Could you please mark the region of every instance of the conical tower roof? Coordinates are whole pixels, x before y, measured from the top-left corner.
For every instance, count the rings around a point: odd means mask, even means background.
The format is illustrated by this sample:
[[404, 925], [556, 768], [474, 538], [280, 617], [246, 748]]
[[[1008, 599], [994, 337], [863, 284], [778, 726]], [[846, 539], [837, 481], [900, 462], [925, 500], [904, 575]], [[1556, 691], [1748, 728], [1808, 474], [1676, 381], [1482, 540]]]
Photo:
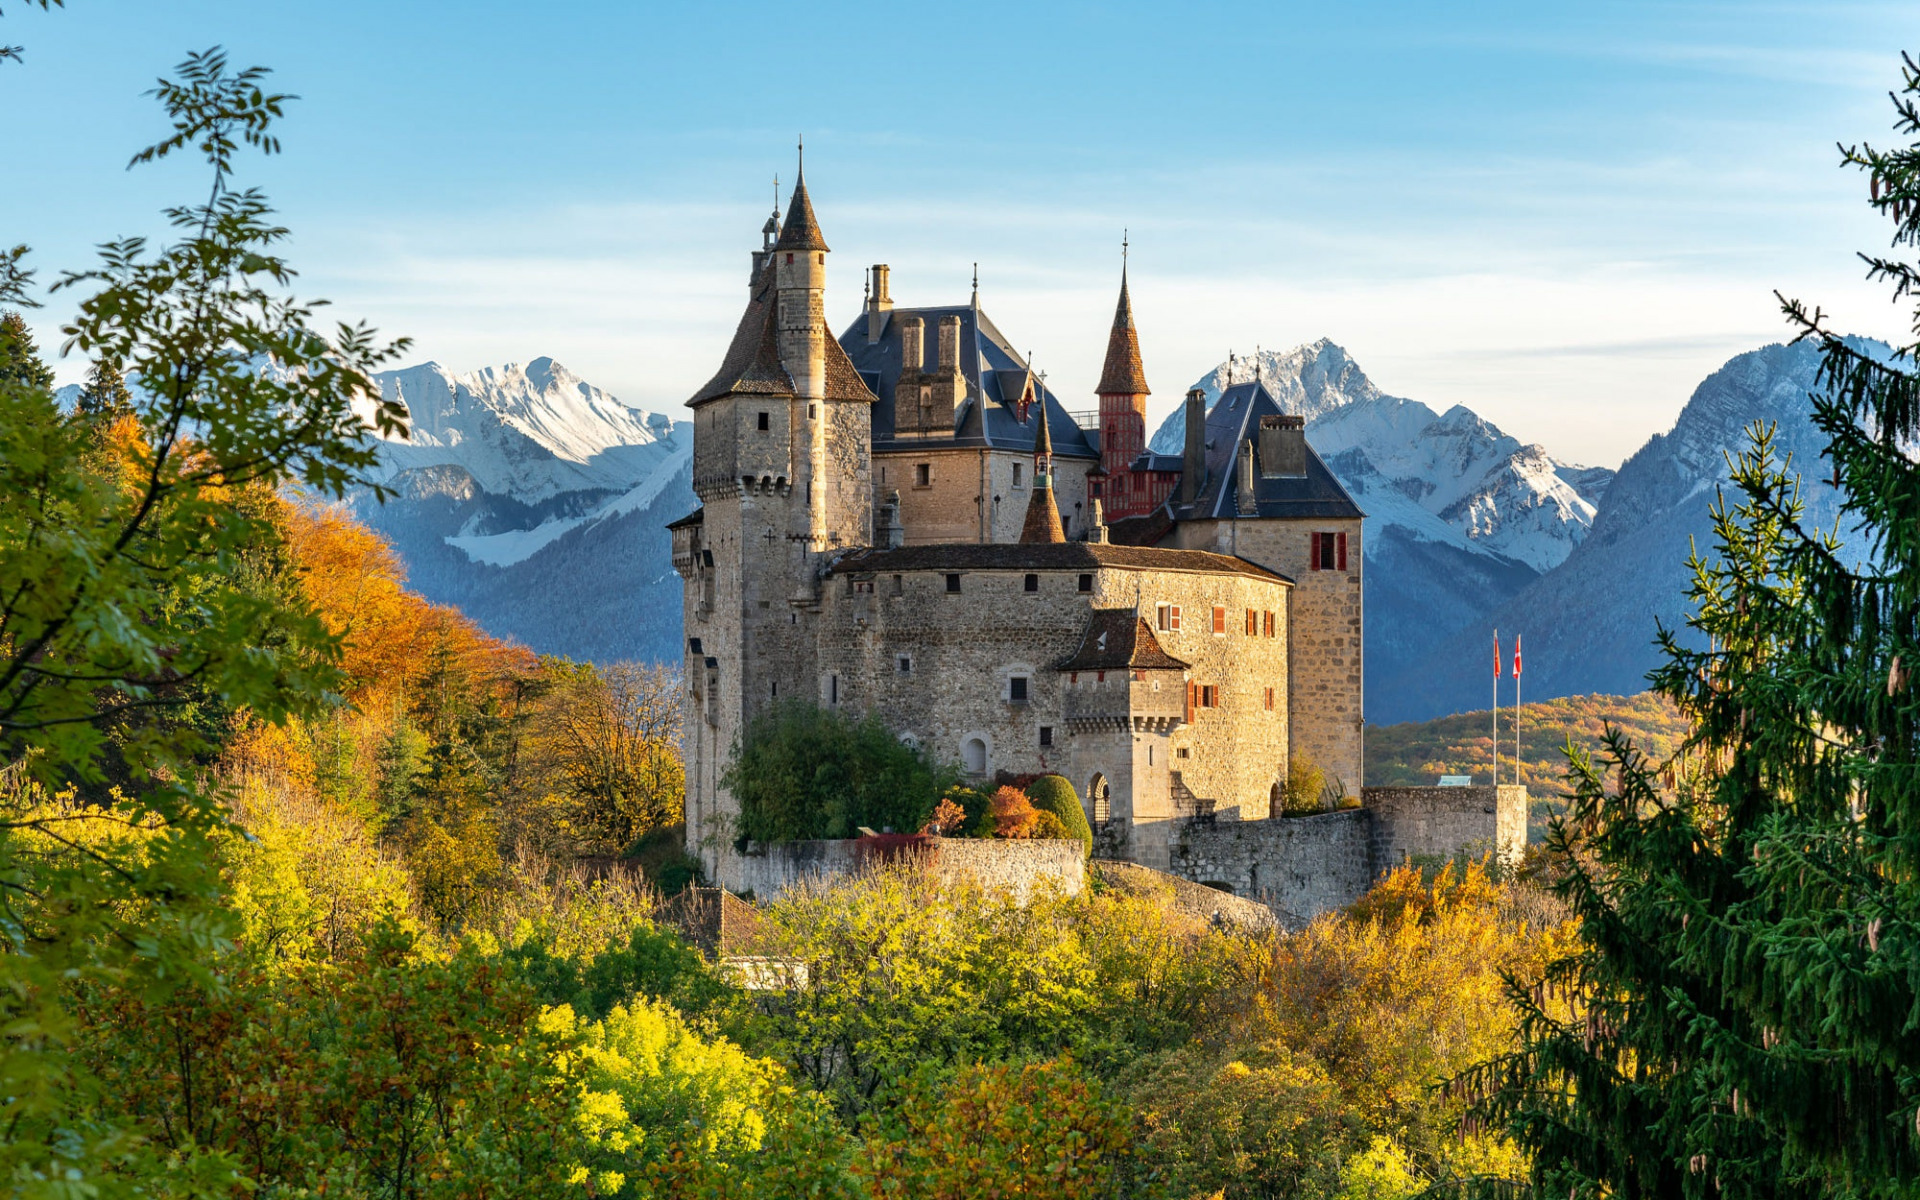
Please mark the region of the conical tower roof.
[[1122, 284], [1101, 377], [1095, 394], [1106, 395], [1150, 395], [1144, 373], [1129, 295], [1126, 271], [1123, 266]]
[[1053, 450], [1048, 424], [1046, 398], [1044, 384], [1038, 386], [1035, 404], [1038, 409], [1039, 427], [1036, 435], [1035, 450], [1036, 457], [1043, 455], [1051, 457]]
[[825, 242], [812, 208], [804, 180], [804, 170], [802, 166], [790, 203], [786, 218], [781, 227], [779, 239], [773, 248], [780, 251], [826, 251], [830, 249]]
[[1041, 543], [1065, 543], [1066, 537], [1052, 489], [1050, 470], [1042, 464], [1051, 458], [1052, 450], [1047, 420], [1045, 391], [1042, 385], [1038, 390], [1039, 426], [1036, 436], [1034, 484], [1019, 541], [1024, 544]]

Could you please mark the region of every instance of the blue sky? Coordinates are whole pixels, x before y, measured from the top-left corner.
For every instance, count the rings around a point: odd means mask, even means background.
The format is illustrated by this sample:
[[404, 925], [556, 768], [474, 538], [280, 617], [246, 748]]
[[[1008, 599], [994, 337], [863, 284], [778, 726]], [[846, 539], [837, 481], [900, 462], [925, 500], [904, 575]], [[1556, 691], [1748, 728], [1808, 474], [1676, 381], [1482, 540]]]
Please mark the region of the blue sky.
[[[1733, 354], [1782, 336], [1772, 289], [1820, 301], [1854, 331], [1897, 337], [1906, 323], [1852, 256], [1886, 242], [1857, 175], [1836, 168], [1836, 140], [1886, 140], [1900, 49], [1920, 49], [1920, 5], [1671, 3], [689, 4], [71, 0], [66, 11], [29, 10], [0, 3], [0, 41], [26, 45], [25, 64], [0, 66], [0, 108], [9, 114], [0, 242], [31, 242], [44, 273], [83, 263], [103, 237], [158, 230], [157, 208], [202, 186], [190, 164], [122, 170], [161, 125], [144, 89], [188, 50], [218, 43], [302, 97], [284, 127], [286, 154], [246, 165], [292, 226], [303, 291], [416, 340], [416, 354], [461, 370], [550, 354], [633, 405], [672, 411], [713, 371], [744, 298], [746, 255], [804, 131], [810, 188], [831, 246], [829, 315], [838, 328], [858, 310], [862, 266], [890, 262], [899, 303], [954, 302], [978, 260], [984, 306], [1069, 400], [1091, 401], [1117, 282], [1120, 230], [1132, 230], [1134, 298], [1157, 416], [1226, 353], [1333, 337], [1388, 391], [1442, 408], [1460, 402], [1567, 460], [1612, 465], [1669, 424], [1697, 381]], [[37, 314], [44, 345], [56, 342], [61, 299]]]

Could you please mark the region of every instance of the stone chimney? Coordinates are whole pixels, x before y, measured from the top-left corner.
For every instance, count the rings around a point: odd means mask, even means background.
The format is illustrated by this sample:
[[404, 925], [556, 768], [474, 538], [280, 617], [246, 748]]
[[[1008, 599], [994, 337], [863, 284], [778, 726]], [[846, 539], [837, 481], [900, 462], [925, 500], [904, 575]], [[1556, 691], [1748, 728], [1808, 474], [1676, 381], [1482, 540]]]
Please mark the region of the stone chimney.
[[1187, 392], [1185, 404], [1185, 438], [1181, 480], [1178, 494], [1181, 504], [1191, 504], [1197, 499], [1205, 482], [1206, 430], [1205, 392], [1197, 388]]
[[890, 297], [889, 284], [890, 267], [886, 264], [875, 264], [871, 269], [871, 289], [867, 303], [867, 336], [869, 344], [878, 343], [885, 330], [893, 304]]
[[1101, 500], [1096, 497], [1091, 500], [1091, 516], [1085, 540], [1094, 543], [1107, 543], [1109, 535], [1104, 516]]
[[1241, 516], [1257, 516], [1257, 505], [1254, 482], [1254, 439], [1246, 439], [1240, 443], [1236, 457], [1236, 513]]
[[901, 523], [900, 512], [902, 502], [900, 492], [896, 489], [890, 492], [880, 511], [880, 520], [881, 526], [877, 540], [884, 549], [898, 549], [904, 545], [904, 530]]
[[1306, 474], [1306, 442], [1304, 434], [1305, 417], [1297, 415], [1269, 415], [1261, 418], [1258, 433], [1258, 453], [1260, 473], [1263, 478], [1303, 478]]
[[924, 348], [925, 338], [923, 318], [916, 316], [904, 318], [902, 325], [902, 356], [903, 372], [911, 372], [917, 374], [924, 369]]
[[967, 394], [967, 383], [961, 367], [962, 318], [957, 314], [949, 314], [941, 319], [938, 332], [938, 364], [933, 375], [928, 421], [930, 430], [952, 433], [956, 413]]

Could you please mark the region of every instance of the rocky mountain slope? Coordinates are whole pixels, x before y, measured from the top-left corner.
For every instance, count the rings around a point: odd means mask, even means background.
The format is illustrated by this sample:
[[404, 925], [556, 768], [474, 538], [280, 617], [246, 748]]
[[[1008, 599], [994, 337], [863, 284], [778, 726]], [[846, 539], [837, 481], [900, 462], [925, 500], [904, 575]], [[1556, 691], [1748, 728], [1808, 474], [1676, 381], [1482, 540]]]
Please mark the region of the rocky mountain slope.
[[[1290, 350], [1228, 360], [1195, 382], [1212, 404], [1228, 384], [1257, 376], [1285, 409], [1308, 417], [1308, 438], [1366, 513], [1368, 709], [1371, 717], [1378, 686], [1427, 657], [1450, 634], [1484, 620], [1488, 613], [1566, 559], [1586, 534], [1612, 471], [1559, 463], [1537, 445], [1526, 445], [1460, 405], [1441, 415], [1422, 403], [1381, 393], [1342, 347], [1324, 339]], [[1184, 412], [1178, 409], [1156, 430], [1150, 444], [1159, 453], [1178, 453], [1184, 440]]]
[[1776, 446], [1802, 473], [1807, 521], [1832, 529], [1839, 514], [1837, 493], [1824, 481], [1819, 459], [1824, 442], [1808, 418], [1819, 353], [1812, 345], [1774, 345], [1737, 356], [1700, 384], [1668, 433], [1655, 436], [1622, 466], [1605, 493], [1591, 528], [1562, 564], [1511, 596], [1474, 626], [1442, 640], [1398, 675], [1369, 679], [1368, 716], [1375, 723], [1419, 719], [1487, 704], [1489, 629], [1524, 633], [1526, 653], [1525, 695], [1539, 699], [1592, 692], [1633, 693], [1645, 688], [1644, 676], [1658, 658], [1653, 643], [1657, 622], [1690, 640], [1685, 625], [1689, 551], [1714, 552], [1710, 507], [1729, 474], [1727, 456], [1743, 448], [1754, 422], [1777, 423]]
[[691, 425], [627, 407], [547, 357], [456, 376], [434, 362], [379, 375], [384, 394], [405, 400], [412, 416], [412, 439], [385, 441], [378, 478], [397, 494], [381, 505], [367, 492], [351, 500], [357, 516], [390, 538], [409, 568], [412, 584], [431, 600], [457, 606], [496, 635], [515, 637], [537, 651], [602, 660], [676, 658], [679, 638], [679, 581], [671, 569], [669, 539], [663, 525], [691, 509]]

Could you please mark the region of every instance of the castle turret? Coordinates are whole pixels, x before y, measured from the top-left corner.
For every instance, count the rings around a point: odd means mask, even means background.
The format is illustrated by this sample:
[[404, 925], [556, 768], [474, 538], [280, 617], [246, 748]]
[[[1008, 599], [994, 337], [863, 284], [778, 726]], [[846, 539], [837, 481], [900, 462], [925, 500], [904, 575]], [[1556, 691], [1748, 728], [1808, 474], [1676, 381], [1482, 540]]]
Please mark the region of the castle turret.
[[794, 533], [810, 551], [824, 548], [828, 530], [825, 480], [827, 433], [824, 406], [827, 334], [824, 315], [825, 254], [829, 251], [815, 217], [805, 184], [803, 159], [787, 215], [773, 249], [775, 266], [776, 322], [780, 362], [793, 382], [795, 395], [794, 429], [805, 434], [795, 439], [794, 477], [805, 498], [804, 506], [796, 507]]
[[1020, 543], [1059, 543], [1067, 541], [1052, 489], [1052, 446], [1048, 426], [1044, 382], [1038, 382], [1035, 389], [1039, 423], [1036, 438], [1033, 465], [1033, 488], [1020, 537]]
[[1129, 465], [1145, 450], [1146, 402], [1150, 392], [1145, 378], [1130, 300], [1123, 245], [1123, 270], [1122, 281], [1101, 378], [1097, 386], [1101, 434], [1101, 469], [1107, 478], [1106, 509], [1110, 516], [1126, 516], [1145, 511], [1150, 504], [1146, 493], [1128, 474]]

